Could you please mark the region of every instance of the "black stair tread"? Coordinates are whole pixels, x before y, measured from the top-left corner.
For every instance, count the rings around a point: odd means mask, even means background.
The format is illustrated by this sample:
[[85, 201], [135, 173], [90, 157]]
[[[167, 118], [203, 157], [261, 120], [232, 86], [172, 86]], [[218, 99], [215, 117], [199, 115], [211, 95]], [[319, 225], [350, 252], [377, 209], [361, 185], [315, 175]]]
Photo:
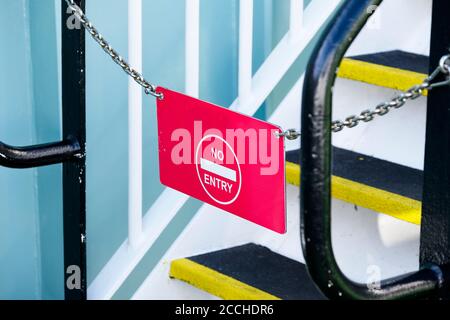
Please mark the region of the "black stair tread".
[[381, 52], [375, 53], [355, 56], [347, 57], [350, 59], [391, 67], [415, 72], [425, 74], [429, 74], [429, 57], [422, 55], [403, 51], [399, 50], [395, 50], [391, 51]]
[[[344, 149], [333, 147], [333, 175], [396, 194], [419, 201], [422, 201], [423, 179], [423, 172], [419, 170], [391, 162]], [[300, 151], [296, 150], [287, 153], [287, 161], [292, 163], [299, 164], [299, 159]]]
[[[268, 293], [281, 299], [292, 300], [313, 300], [324, 299], [324, 297], [316, 287], [308, 275], [305, 265], [301, 263], [278, 254], [262, 246], [254, 244], [247, 244], [242, 246], [227, 249], [188, 258], [186, 258], [194, 262], [253, 287]], [[185, 281], [194, 284], [195, 280], [183, 279]]]

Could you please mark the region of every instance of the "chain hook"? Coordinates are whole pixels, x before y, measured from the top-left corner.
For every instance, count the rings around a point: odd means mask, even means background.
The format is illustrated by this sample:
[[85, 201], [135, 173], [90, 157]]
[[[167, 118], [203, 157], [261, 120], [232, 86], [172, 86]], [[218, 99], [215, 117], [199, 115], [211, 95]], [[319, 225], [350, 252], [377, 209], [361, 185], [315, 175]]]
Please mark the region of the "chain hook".
[[276, 137], [281, 138], [285, 138], [288, 140], [292, 141], [298, 139], [301, 135], [301, 133], [295, 129], [289, 129], [284, 132], [277, 132], [275, 133]]
[[446, 74], [450, 74], [450, 54], [446, 55], [445, 55], [441, 58], [439, 63], [439, 67], [442, 73]]
[[[443, 55], [439, 61], [439, 65], [429, 77], [425, 79], [424, 84], [424, 89], [426, 89], [430, 90], [439, 87], [450, 85], [450, 55]], [[432, 83], [433, 81], [439, 74], [442, 74], [446, 75], [446, 80], [434, 83]]]
[[[428, 89], [430, 90], [439, 87], [450, 85], [450, 54], [448, 55], [444, 55], [440, 60], [439, 65], [433, 73], [426, 79], [424, 83], [428, 84]], [[434, 83], [431, 82], [441, 73], [445, 75], [446, 75], [446, 80]]]
[[159, 100], [164, 100], [164, 94], [162, 92], [158, 92], [156, 91], [156, 87], [154, 85], [150, 85], [150, 87], [144, 89], [144, 92], [148, 95], [150, 95], [158, 99]]

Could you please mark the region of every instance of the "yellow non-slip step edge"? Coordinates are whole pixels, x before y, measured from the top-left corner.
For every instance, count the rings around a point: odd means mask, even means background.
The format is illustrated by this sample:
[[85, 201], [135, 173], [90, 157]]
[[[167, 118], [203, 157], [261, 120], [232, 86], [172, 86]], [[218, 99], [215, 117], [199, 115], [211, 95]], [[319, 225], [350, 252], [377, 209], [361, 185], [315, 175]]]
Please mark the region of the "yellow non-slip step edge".
[[[344, 58], [338, 70], [337, 77], [353, 80], [384, 87], [402, 91], [405, 91], [414, 86], [422, 83], [427, 78], [426, 74], [411, 71], [358, 60], [350, 58]], [[427, 91], [423, 91], [425, 96], [428, 94]]]
[[[421, 202], [416, 200], [405, 197], [394, 193], [379, 189], [336, 176], [332, 176], [332, 196], [336, 199], [350, 203], [381, 213], [386, 214], [404, 221], [415, 224], [420, 225], [421, 221]], [[288, 162], [286, 166], [286, 178], [288, 183], [298, 186], [300, 185], [300, 174], [301, 170], [299, 165], [294, 163]]]
[[170, 275], [172, 279], [183, 281], [199, 289], [226, 300], [321, 300], [325, 298], [311, 279], [304, 264], [298, 261], [288, 258], [265, 247], [254, 243], [248, 243], [242, 245], [218, 250], [176, 260], [171, 263]]
[[188, 259], [181, 259], [171, 262], [170, 277], [176, 279], [186, 282], [197, 288], [207, 292], [213, 295], [226, 300], [280, 300], [280, 298], [244, 283], [214, 270]]

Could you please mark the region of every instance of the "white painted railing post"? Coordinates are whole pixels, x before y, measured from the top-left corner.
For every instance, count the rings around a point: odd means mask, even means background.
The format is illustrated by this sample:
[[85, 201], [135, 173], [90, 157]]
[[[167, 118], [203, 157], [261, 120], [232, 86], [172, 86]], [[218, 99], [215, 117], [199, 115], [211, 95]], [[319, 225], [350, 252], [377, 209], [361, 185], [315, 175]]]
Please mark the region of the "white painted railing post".
[[301, 29], [303, 26], [304, 0], [291, 0], [290, 3], [290, 23], [289, 34], [290, 40], [297, 40], [299, 36]]
[[186, 23], [185, 30], [186, 34], [185, 39], [186, 43], [185, 54], [186, 54], [185, 59], [185, 90], [188, 95], [199, 98], [199, 65], [200, 59], [199, 55], [200, 45], [200, 0], [186, 0]]
[[253, 72], [252, 68], [253, 58], [253, 0], [240, 0], [239, 37], [239, 95], [240, 105], [245, 104], [250, 99], [252, 91], [252, 84]]
[[[128, 196], [129, 200], [128, 207], [128, 239], [129, 245], [132, 249], [137, 247], [142, 237], [142, 138], [142, 91], [139, 85], [130, 78], [129, 83], [128, 96], [129, 102], [129, 117], [128, 121], [129, 125], [129, 181]], [[128, 52], [130, 65], [137, 70], [142, 70], [142, 0], [128, 0]]]

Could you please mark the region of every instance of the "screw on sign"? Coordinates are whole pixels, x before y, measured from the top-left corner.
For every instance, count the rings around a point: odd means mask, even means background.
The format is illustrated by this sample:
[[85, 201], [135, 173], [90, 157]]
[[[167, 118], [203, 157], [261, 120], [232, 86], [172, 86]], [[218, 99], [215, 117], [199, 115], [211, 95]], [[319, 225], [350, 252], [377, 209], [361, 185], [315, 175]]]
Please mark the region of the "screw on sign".
[[283, 132], [280, 128], [269, 123], [163, 88], [156, 88], [165, 97], [157, 101], [160, 179], [162, 184], [244, 219], [279, 233], [286, 233], [285, 176], [285, 161], [284, 140], [277, 135]]

